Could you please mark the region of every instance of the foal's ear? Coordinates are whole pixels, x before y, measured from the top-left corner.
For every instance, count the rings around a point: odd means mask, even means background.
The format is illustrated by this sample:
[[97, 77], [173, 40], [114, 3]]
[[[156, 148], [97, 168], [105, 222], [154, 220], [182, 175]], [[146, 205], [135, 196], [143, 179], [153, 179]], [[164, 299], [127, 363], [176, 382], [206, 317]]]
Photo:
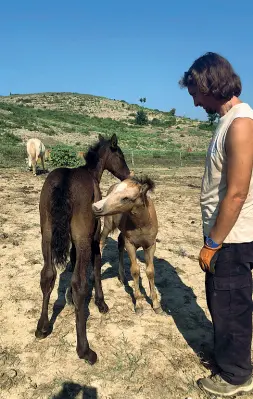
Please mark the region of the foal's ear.
[[150, 188], [150, 185], [147, 183], [145, 183], [141, 185], [141, 187], [140, 192], [142, 196], [145, 196], [147, 192]]
[[99, 141], [102, 141], [104, 139], [102, 135], [100, 133], [98, 136]]
[[112, 148], [116, 148], [118, 143], [118, 140], [116, 134], [113, 134], [110, 140], [111, 142], [111, 146]]

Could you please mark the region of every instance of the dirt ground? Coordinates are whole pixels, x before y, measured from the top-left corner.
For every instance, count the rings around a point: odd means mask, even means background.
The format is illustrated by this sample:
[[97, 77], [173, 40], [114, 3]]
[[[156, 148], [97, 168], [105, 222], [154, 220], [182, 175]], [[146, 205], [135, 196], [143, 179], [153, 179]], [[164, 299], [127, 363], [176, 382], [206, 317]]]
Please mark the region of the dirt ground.
[[[74, 308], [65, 304], [64, 294], [72, 274], [66, 270], [58, 273], [56, 284], [50, 300], [50, 313], [54, 331], [46, 339], [39, 341], [34, 335], [41, 308], [40, 272], [42, 267], [42, 259], [38, 205], [41, 188], [46, 175], [33, 176], [31, 172], [17, 170], [0, 170], [0, 321], [1, 325], [0, 344], [0, 397], [6, 399], [62, 399], [75, 398], [124, 399], [128, 398], [139, 399], [200, 399], [208, 397], [196, 386], [196, 379], [210, 374], [212, 345], [212, 326], [206, 304], [204, 289], [204, 274], [198, 266], [197, 257], [202, 243], [199, 198], [202, 168], [182, 169], [151, 171], [147, 174], [155, 180], [156, 188], [152, 196], [156, 207], [159, 223], [158, 243], [155, 255], [156, 287], [164, 311], [162, 315], [155, 314], [150, 306], [148, 285], [141, 249], [137, 253], [140, 264], [143, 289], [147, 295], [144, 314], [140, 317], [135, 314], [131, 294], [132, 281], [129, 270], [129, 256], [125, 255], [126, 272], [130, 286], [125, 288], [119, 284], [117, 277], [118, 258], [117, 251], [117, 232], [109, 237], [103, 253], [102, 281], [105, 298], [110, 310], [106, 315], [100, 314], [92, 298], [89, 306], [88, 337], [91, 348], [97, 352], [99, 360], [93, 367], [77, 357]], [[102, 177], [101, 187], [103, 195], [116, 179], [106, 172]]]

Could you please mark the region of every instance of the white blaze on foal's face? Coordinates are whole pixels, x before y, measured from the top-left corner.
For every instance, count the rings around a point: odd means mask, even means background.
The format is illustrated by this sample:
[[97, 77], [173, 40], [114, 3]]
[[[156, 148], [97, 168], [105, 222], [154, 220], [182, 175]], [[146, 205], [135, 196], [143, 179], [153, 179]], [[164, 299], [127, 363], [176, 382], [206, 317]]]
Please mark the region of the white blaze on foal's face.
[[94, 210], [102, 215], [109, 214], [114, 214], [123, 212], [129, 210], [133, 207], [134, 202], [138, 197], [140, 193], [140, 186], [131, 180], [127, 179], [122, 182], [118, 184], [108, 196], [94, 204], [93, 207]]
[[138, 197], [140, 190], [139, 191], [139, 186], [131, 180], [127, 179], [126, 180], [120, 183], [119, 184], [119, 185], [115, 187], [115, 190], [113, 190], [112, 194], [114, 194], [115, 202], [116, 204], [118, 201], [122, 202], [122, 200], [126, 200], [128, 199], [132, 201], [133, 201]]

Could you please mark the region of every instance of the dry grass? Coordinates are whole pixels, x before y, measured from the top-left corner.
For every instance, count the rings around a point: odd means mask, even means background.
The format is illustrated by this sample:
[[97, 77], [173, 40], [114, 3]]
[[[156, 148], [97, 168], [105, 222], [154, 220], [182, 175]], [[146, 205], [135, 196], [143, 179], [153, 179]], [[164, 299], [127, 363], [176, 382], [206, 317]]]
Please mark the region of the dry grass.
[[[117, 277], [118, 258], [117, 251], [117, 232], [109, 237], [103, 255], [102, 282], [106, 301], [110, 309], [109, 314], [100, 315], [92, 297], [90, 304], [90, 316], [88, 322], [88, 337], [91, 347], [98, 353], [99, 361], [93, 367], [78, 359], [75, 348], [76, 342], [74, 308], [65, 305], [64, 295], [72, 274], [66, 270], [58, 274], [56, 285], [51, 297], [49, 311], [55, 321], [52, 334], [44, 340], [37, 341], [34, 334], [41, 307], [40, 274], [42, 262], [38, 206], [39, 195], [45, 175], [34, 177], [31, 173], [15, 170], [1, 171], [1, 183], [3, 189], [0, 193], [1, 221], [0, 240], [1, 255], [0, 262], [0, 321], [1, 325], [0, 352], [0, 397], [6, 399], [57, 399], [74, 398], [125, 399], [129, 398], [142, 399], [180, 399], [184, 398], [203, 399], [207, 396], [197, 388], [196, 379], [209, 374], [208, 367], [211, 367], [212, 327], [206, 305], [204, 289], [204, 274], [200, 271], [196, 258], [202, 242], [199, 204], [199, 188], [202, 170], [196, 169], [184, 169], [151, 171], [157, 187], [153, 195], [160, 225], [155, 260], [157, 290], [164, 312], [161, 316], [154, 313], [149, 302], [149, 293], [142, 251], [137, 252], [141, 268], [142, 290], [146, 296], [143, 316], [136, 316], [131, 298], [132, 286], [127, 255], [125, 255], [126, 273], [130, 285], [126, 290], [119, 283]], [[103, 194], [115, 180], [108, 173], [104, 173], [101, 186]], [[12, 244], [16, 240], [18, 245]]]

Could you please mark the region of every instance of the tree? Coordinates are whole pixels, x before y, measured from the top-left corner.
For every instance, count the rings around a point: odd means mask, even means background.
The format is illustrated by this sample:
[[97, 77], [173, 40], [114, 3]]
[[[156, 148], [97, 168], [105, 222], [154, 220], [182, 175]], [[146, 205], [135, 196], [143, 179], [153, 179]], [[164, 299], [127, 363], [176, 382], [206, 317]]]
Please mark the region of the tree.
[[145, 98], [140, 98], [139, 100], [142, 104], [142, 102], [145, 103], [146, 102], [146, 98], [144, 97]]
[[211, 126], [212, 125], [213, 125], [219, 117], [219, 114], [217, 113], [208, 113], [208, 120]]
[[147, 125], [148, 123], [148, 119], [147, 115], [144, 111], [144, 110], [141, 109], [141, 110], [136, 113], [135, 122], [136, 124], [141, 125]]
[[175, 116], [176, 110], [175, 108], [172, 108], [169, 112], [170, 115]]

